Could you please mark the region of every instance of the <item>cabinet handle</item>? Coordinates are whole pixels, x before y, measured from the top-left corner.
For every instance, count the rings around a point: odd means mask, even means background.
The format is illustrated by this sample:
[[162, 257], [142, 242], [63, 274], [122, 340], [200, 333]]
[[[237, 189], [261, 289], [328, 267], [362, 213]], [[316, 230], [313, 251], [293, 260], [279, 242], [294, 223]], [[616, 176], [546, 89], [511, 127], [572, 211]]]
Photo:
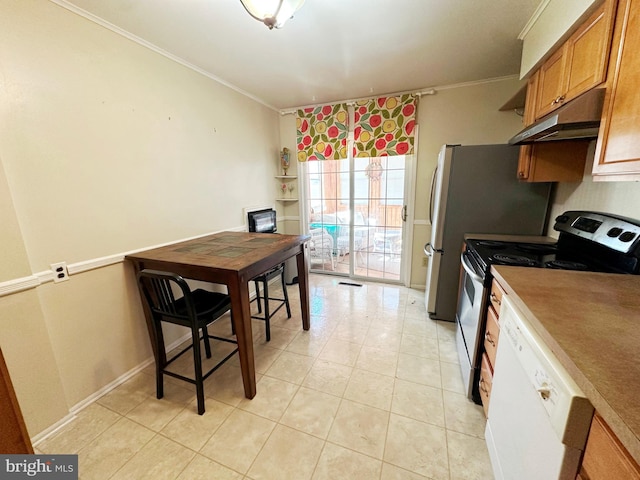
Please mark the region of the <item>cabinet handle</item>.
[[492, 302], [494, 302], [498, 305], [500, 306], [501, 304], [501, 302], [495, 294], [495, 293], [492, 292], [490, 297]]
[[485, 337], [485, 338], [488, 342], [488, 343], [494, 347], [496, 346], [495, 340], [494, 342], [493, 340], [490, 332], [486, 332]]
[[563, 102], [565, 98], [565, 95], [561, 95], [561, 96], [556, 97], [551, 103], [552, 106], [560, 103], [564, 103]]
[[489, 392], [484, 385], [484, 380], [482, 377], [480, 380], [479, 388], [485, 395], [489, 396]]
[[518, 177], [520, 178], [524, 178], [525, 176], [524, 172], [523, 171], [519, 171], [518, 173]]

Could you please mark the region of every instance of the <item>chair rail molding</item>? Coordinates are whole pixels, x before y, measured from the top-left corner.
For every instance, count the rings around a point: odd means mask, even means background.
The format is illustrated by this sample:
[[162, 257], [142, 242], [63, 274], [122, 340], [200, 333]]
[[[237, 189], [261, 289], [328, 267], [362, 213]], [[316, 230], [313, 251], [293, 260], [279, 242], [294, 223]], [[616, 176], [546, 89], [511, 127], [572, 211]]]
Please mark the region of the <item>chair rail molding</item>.
[[[14, 279], [0, 283], [0, 297], [37, 287], [42, 283], [38, 275], [33, 275]], [[49, 273], [51, 274], [51, 281], [53, 281], [53, 271], [47, 271], [42, 273], [45, 275]]]
[[[87, 260], [66, 265], [70, 277], [88, 271], [113, 265], [123, 262], [126, 255], [142, 251], [203, 237], [224, 231], [246, 231], [246, 225], [242, 225], [244, 226], [225, 229], [207, 233], [182, 239], [178, 239], [161, 244], [144, 247], [130, 251]], [[43, 284], [54, 281], [55, 273], [53, 270], [45, 270], [31, 275], [0, 282], [0, 297], [17, 293], [38, 287]]]

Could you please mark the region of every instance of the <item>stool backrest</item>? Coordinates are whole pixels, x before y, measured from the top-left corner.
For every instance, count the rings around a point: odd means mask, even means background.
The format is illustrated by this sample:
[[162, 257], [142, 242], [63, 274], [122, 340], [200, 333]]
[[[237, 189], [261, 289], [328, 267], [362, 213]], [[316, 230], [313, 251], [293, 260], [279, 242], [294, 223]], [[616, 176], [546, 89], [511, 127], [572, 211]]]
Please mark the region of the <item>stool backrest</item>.
[[[158, 320], [164, 319], [169, 321], [176, 320], [181, 324], [188, 323], [192, 323], [195, 325], [197, 316], [190, 288], [184, 278], [179, 275], [169, 272], [145, 269], [138, 273], [138, 284], [143, 297], [147, 302], [150, 309], [154, 317]], [[175, 299], [174, 286], [182, 293], [182, 298]]]

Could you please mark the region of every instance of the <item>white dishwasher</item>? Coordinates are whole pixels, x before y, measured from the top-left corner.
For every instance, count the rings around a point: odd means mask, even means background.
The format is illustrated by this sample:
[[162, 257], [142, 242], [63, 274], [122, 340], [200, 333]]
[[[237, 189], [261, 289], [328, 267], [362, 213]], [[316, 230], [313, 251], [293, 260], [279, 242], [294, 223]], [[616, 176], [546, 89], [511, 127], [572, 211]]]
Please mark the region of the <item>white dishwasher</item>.
[[593, 413], [593, 407], [553, 354], [529, 325], [522, 314], [505, 294], [501, 307], [500, 316], [500, 338], [497, 351], [485, 436], [494, 473], [496, 479], [513, 480], [535, 480], [576, 479], [581, 455], [584, 450]]

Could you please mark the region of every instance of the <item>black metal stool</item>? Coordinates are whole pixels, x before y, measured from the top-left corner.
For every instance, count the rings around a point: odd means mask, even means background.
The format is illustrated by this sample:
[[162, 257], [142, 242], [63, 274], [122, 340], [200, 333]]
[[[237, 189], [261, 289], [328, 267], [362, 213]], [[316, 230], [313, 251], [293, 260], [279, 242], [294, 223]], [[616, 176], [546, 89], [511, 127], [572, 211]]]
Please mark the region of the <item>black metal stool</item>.
[[[291, 312], [285, 280], [285, 264], [283, 263], [278, 266], [258, 276], [253, 279], [257, 296], [252, 301], [257, 301], [258, 309], [258, 313], [262, 313], [262, 300], [264, 300], [264, 316], [260, 316], [256, 315], [251, 317], [252, 318], [265, 321], [266, 329], [266, 340], [270, 342], [270, 319], [283, 305], [286, 306], [287, 314], [288, 318], [291, 318]], [[278, 276], [280, 276], [282, 285], [283, 294], [284, 298], [269, 297], [269, 289], [268, 285], [271, 280]], [[280, 303], [271, 313], [269, 306], [269, 299]], [[262, 282], [264, 296], [261, 298], [260, 285]]]
[[[165, 374], [180, 379], [196, 386], [198, 414], [202, 415], [205, 411], [204, 380], [234, 355], [238, 351], [237, 347], [203, 374], [200, 345], [200, 340], [204, 342], [206, 358], [212, 358], [210, 339], [236, 344], [234, 340], [208, 334], [207, 326], [215, 321], [232, 308], [229, 296], [223, 293], [211, 292], [201, 289], [191, 290], [184, 278], [175, 273], [144, 269], [137, 276], [142, 298], [146, 302], [152, 318], [156, 357], [156, 379], [157, 399], [164, 397], [163, 379]], [[168, 360], [164, 347], [163, 322], [184, 326], [191, 329], [191, 343]], [[194, 371], [195, 379], [167, 370], [169, 365], [189, 350], [193, 350]], [[179, 299], [174, 296], [174, 289], [183, 294]]]

